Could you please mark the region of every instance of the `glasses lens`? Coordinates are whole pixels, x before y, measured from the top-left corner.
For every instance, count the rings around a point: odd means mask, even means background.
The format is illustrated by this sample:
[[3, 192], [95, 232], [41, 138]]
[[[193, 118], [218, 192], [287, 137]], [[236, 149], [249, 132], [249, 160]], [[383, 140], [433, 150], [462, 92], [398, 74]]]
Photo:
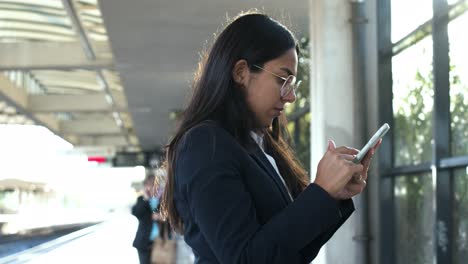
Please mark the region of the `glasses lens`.
[[289, 94], [293, 89], [296, 84], [296, 77], [291, 75], [286, 79], [286, 80], [283, 85], [281, 89], [281, 96], [285, 96]]

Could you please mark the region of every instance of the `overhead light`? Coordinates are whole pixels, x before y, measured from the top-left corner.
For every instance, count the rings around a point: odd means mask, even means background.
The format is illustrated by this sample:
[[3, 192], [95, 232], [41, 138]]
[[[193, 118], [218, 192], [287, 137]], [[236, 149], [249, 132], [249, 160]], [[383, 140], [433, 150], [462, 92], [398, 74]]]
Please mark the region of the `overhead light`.
[[123, 122], [118, 112], [113, 112], [112, 114], [115, 121], [119, 127], [122, 127], [123, 126]]
[[175, 120], [179, 119], [183, 112], [184, 111], [180, 109], [176, 109], [176, 110], [171, 111], [169, 115], [169, 119], [171, 120]]
[[0, 123], [6, 123], [8, 119], [8, 116], [4, 114], [0, 114]]
[[138, 141], [137, 137], [132, 135], [131, 137], [130, 135], [130, 140], [133, 145], [138, 145]]
[[152, 109], [149, 107], [140, 107], [138, 108], [133, 108], [132, 107], [131, 112], [136, 113], [148, 113], [152, 112]]
[[4, 113], [11, 115], [12, 115], [16, 114], [16, 110], [15, 108], [11, 106], [7, 106], [4, 110]]
[[7, 104], [3, 101], [0, 101], [0, 111], [2, 111], [5, 107], [6, 109]]
[[116, 122], [119, 127], [122, 127], [123, 123], [121, 119], [119, 117], [118, 119], [117, 117]]
[[14, 119], [17, 124], [22, 124], [26, 121], [26, 117], [22, 115], [17, 115]]
[[113, 99], [112, 98], [108, 93], [107, 95], [106, 93], [105, 98], [108, 104], [112, 105], [113, 103]]
[[101, 78], [100, 77], [98, 73], [97, 77], [97, 81], [100, 86], [105, 89], [105, 84], [103, 79]]

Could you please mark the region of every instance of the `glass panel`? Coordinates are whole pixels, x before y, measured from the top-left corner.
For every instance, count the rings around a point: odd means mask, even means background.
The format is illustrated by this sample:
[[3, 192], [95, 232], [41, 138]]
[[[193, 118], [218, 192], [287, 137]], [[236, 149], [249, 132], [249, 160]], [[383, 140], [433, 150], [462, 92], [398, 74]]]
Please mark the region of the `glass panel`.
[[405, 0], [391, 0], [391, 26], [392, 30], [391, 35], [392, 42], [394, 43], [413, 31], [419, 26], [430, 19], [431, 19], [432, 15], [432, 1], [424, 0], [413, 0], [409, 1]]
[[448, 24], [448, 28], [450, 45], [450, 60], [451, 64], [450, 69], [450, 95], [451, 127], [452, 145], [451, 147], [453, 155], [468, 155], [468, 144], [465, 142], [468, 137], [468, 62], [466, 59], [468, 56], [468, 50], [465, 48], [468, 47], [468, 40], [465, 36], [466, 26], [468, 23], [468, 13], [465, 13]]
[[396, 178], [394, 191], [396, 212], [395, 216], [396, 230], [396, 255], [397, 263], [402, 264], [420, 264], [433, 263], [434, 255], [433, 245], [434, 241], [433, 233], [434, 221], [434, 216], [433, 201], [434, 193], [432, 185], [432, 177], [430, 173], [419, 175], [404, 175]]
[[466, 168], [455, 170], [454, 177], [455, 190], [454, 201], [454, 232], [453, 237], [455, 238], [455, 242], [453, 255], [454, 263], [459, 264], [465, 263], [468, 258], [468, 190], [468, 166]]
[[433, 96], [434, 96], [432, 70], [432, 37], [427, 37], [411, 47], [405, 50], [393, 58], [392, 64], [393, 86], [393, 108], [395, 124], [394, 130], [395, 136], [395, 165], [409, 165], [431, 160], [432, 120]]

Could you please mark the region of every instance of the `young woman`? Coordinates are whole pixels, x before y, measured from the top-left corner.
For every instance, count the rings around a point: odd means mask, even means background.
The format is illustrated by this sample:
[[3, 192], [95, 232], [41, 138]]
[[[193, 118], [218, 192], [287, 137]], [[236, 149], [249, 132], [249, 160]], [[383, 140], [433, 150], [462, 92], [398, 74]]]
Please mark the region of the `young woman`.
[[163, 198], [163, 208], [173, 227], [184, 234], [185, 240], [192, 248], [198, 263], [309, 263], [317, 254], [320, 248], [348, 218], [354, 209], [351, 197], [362, 192], [366, 184], [369, 162], [377, 146], [372, 149], [360, 165], [351, 162], [357, 150], [345, 147], [336, 148], [331, 140], [328, 150], [319, 163], [315, 181], [311, 184], [306, 172], [302, 169], [282, 136], [285, 104], [295, 102], [295, 90], [300, 83], [296, 78], [299, 50], [297, 42], [292, 34], [285, 26], [263, 14], [251, 13], [240, 15], [219, 34], [207, 56], [200, 65], [199, 71], [194, 82], [194, 92], [190, 102], [184, 113], [178, 130], [167, 149], [167, 162], [168, 176], [166, 189]]

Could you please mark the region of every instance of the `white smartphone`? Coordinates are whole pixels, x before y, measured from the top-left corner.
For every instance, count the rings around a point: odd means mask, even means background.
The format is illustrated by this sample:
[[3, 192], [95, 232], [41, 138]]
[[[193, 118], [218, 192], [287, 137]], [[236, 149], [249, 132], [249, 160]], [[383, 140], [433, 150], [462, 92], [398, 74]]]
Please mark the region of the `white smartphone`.
[[360, 163], [367, 153], [377, 142], [380, 139], [389, 131], [390, 127], [387, 123], [384, 123], [379, 129], [371, 138], [366, 144], [358, 153], [353, 161], [355, 164]]

